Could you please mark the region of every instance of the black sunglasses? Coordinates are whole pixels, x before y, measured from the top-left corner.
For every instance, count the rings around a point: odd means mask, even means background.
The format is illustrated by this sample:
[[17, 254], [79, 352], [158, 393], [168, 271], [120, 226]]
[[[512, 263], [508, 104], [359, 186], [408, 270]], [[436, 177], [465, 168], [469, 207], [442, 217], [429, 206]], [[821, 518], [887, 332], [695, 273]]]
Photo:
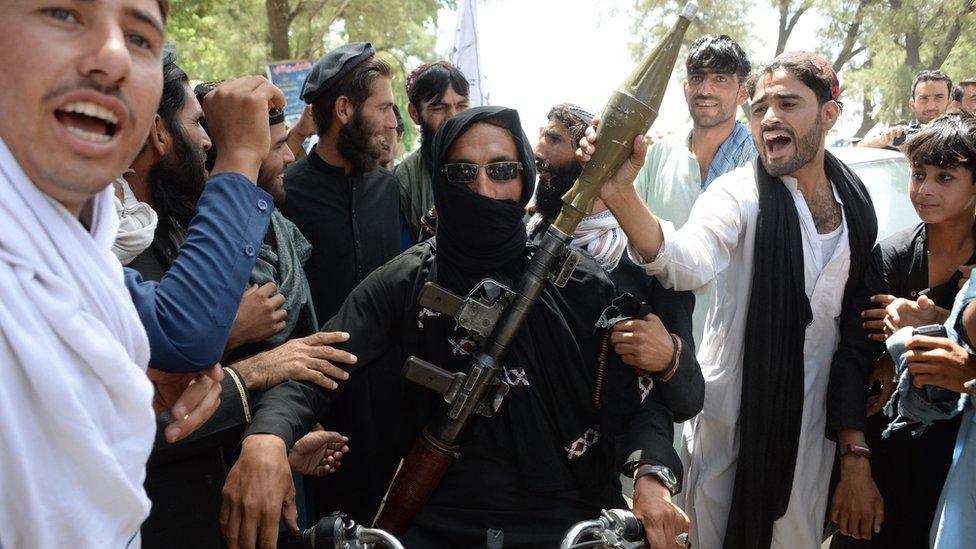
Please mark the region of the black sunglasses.
[[442, 169], [443, 173], [451, 183], [463, 184], [470, 184], [476, 180], [480, 169], [484, 166], [487, 176], [492, 180], [498, 182], [508, 181], [516, 178], [520, 172], [524, 169], [522, 163], [517, 161], [501, 161], [482, 165], [471, 163], [453, 163], [445, 164]]

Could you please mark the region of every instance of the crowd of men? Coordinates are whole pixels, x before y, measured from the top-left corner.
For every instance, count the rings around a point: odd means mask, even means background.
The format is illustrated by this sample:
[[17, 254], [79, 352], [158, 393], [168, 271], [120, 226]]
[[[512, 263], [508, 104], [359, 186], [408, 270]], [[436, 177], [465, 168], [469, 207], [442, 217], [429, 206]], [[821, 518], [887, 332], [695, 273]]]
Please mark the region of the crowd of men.
[[[419, 474], [401, 462], [432, 419], [444, 414], [442, 397], [404, 379], [400, 368], [411, 355], [455, 373], [466, 371], [482, 340], [452, 316], [419, 301], [429, 284], [463, 297], [487, 277], [513, 288], [599, 143], [599, 119], [583, 106], [559, 101], [534, 140], [525, 135], [516, 109], [469, 105], [467, 77], [446, 60], [422, 64], [406, 78], [407, 117], [420, 128], [420, 147], [397, 162], [405, 120], [394, 101], [394, 72], [368, 42], [342, 45], [318, 59], [302, 88], [305, 112], [295, 127], [285, 127], [283, 93], [262, 77], [248, 76], [196, 85], [164, 43], [168, 4], [162, 0], [6, 4], [0, 27], [0, 72], [7, 77], [0, 114], [0, 547], [274, 547], [281, 533], [307, 526], [338, 509], [366, 526], [378, 515], [394, 475]], [[495, 412], [471, 421], [443, 478], [400, 537], [406, 547], [554, 547], [572, 525], [610, 508], [628, 508], [642, 521], [650, 547], [768, 548], [866, 547], [959, 548], [976, 541], [976, 418], [970, 397], [976, 384], [976, 287], [968, 284], [976, 248], [976, 77], [954, 83], [940, 70], [916, 75], [908, 102], [916, 120], [891, 125], [857, 144], [901, 150], [912, 170], [904, 185], [922, 223], [877, 243], [878, 222], [866, 182], [824, 147], [843, 110], [839, 78], [817, 54], [793, 51], [758, 67], [730, 36], [705, 34], [689, 47], [682, 86], [693, 126], [652, 144], [642, 135], [572, 236], [579, 262], [546, 284], [498, 369], [509, 391]]]

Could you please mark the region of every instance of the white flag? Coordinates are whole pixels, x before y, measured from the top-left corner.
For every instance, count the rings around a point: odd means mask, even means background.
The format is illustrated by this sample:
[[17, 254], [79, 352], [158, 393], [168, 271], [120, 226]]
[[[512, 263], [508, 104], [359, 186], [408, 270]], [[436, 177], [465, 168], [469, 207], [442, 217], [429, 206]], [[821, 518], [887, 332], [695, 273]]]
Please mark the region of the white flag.
[[465, 76], [469, 83], [469, 98], [470, 106], [480, 106], [489, 104], [489, 96], [486, 86], [485, 77], [482, 72], [478, 39], [477, 12], [476, 0], [461, 0], [459, 4], [458, 21], [455, 32], [454, 45], [449, 56], [450, 62], [458, 68]]

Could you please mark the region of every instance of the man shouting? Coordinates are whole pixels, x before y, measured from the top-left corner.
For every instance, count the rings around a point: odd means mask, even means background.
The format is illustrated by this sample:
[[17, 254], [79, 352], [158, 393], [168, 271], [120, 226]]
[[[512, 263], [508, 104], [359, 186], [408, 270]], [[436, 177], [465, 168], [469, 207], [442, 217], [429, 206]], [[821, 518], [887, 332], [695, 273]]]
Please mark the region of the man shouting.
[[[715, 280], [716, 299], [698, 356], [707, 385], [703, 412], [692, 421], [682, 455], [688, 474], [683, 506], [692, 519], [691, 545], [710, 548], [814, 548], [820, 545], [835, 447], [826, 437], [825, 398], [832, 356], [840, 336], [839, 317], [843, 308], [850, 306], [876, 239], [877, 223], [867, 190], [854, 173], [824, 149], [825, 136], [840, 116], [838, 79], [827, 62], [812, 53], [789, 53], [780, 56], [749, 79], [751, 132], [760, 155], [756, 162], [719, 177], [697, 201], [686, 224], [679, 231], [653, 214], [637, 196], [632, 183], [644, 158], [644, 141], [638, 138], [633, 155], [600, 194], [628, 235], [634, 260], [671, 288], [691, 291]], [[580, 153], [585, 161], [593, 151], [591, 131]]]

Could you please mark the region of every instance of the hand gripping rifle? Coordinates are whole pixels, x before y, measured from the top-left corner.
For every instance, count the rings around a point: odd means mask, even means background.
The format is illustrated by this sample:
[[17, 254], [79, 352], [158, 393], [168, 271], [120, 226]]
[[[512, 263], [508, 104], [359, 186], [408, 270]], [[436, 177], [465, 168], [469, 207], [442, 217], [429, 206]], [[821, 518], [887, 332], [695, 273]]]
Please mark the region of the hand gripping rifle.
[[603, 113], [596, 144], [597, 151], [573, 186], [562, 198], [564, 203], [559, 216], [546, 232], [514, 291], [491, 279], [482, 280], [464, 299], [432, 283], [426, 284], [419, 297], [420, 304], [429, 309], [454, 317], [458, 324], [472, 333], [481, 345], [472, 355], [467, 373], [452, 373], [415, 357], [408, 358], [403, 369], [405, 377], [443, 395], [447, 411], [426, 427], [398, 470], [376, 519], [376, 526], [396, 534], [402, 534], [437, 486], [458, 450], [458, 439], [475, 413], [490, 417], [497, 409], [510, 387], [499, 378], [500, 363], [549, 279], [559, 286], [566, 284], [580, 256], [568, 251], [574, 231], [584, 216], [589, 214], [602, 186], [631, 154], [634, 139], [648, 130], [656, 117], [686, 31], [697, 10], [697, 5], [690, 1], [673, 27], [657, 47], [646, 56], [611, 98]]

